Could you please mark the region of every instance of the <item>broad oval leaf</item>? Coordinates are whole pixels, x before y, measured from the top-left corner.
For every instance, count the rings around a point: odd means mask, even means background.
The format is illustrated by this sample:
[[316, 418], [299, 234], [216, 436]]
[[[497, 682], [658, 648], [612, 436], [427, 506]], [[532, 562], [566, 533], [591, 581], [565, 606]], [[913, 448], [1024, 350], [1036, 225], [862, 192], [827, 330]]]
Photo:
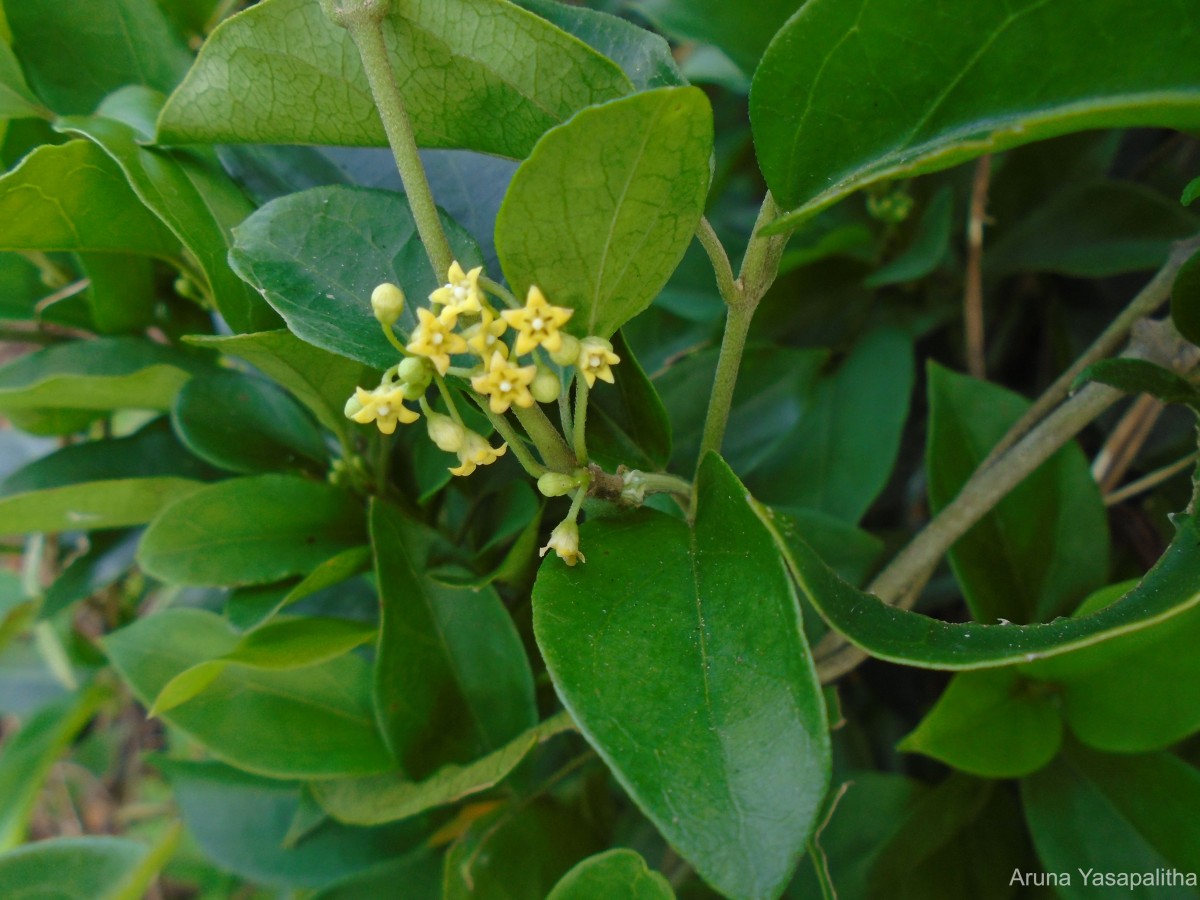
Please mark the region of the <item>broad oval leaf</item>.
[[681, 260], [704, 210], [713, 137], [712, 113], [707, 98], [699, 88], [669, 86], [585, 109], [565, 124], [546, 133], [514, 175], [496, 221], [496, 249], [508, 282], [521, 298], [532, 284], [539, 286], [551, 303], [576, 310], [567, 328], [580, 335], [610, 336], [625, 322], [649, 306]]
[[726, 0], [634, 0], [632, 6], [668, 34], [704, 44], [712, 44], [720, 48], [747, 76], [753, 73], [771, 39], [804, 0], [758, 0], [752, 3], [731, 3]]
[[660, 874], [649, 869], [644, 859], [636, 851], [619, 848], [590, 857], [576, 865], [556, 884], [546, 900], [593, 900], [598, 897], [607, 900], [674, 900], [675, 895], [666, 879]]
[[[984, 154], [1057, 135], [1098, 127], [1148, 125], [1186, 129], [1200, 126], [1200, 56], [1194, 53], [1194, 33], [1200, 26], [1200, 8], [1190, 5], [1119, 0], [1097, 4], [1084, 0], [981, 0], [964, 7], [958, 4], [913, 4], [907, 0], [809, 0], [773, 39], [756, 73], [751, 92], [751, 117], [760, 167], [784, 214], [774, 225], [782, 231], [867, 184], [939, 170]], [[1071, 35], [1072, 53], [1062, 54], [1062, 35]], [[1112, 53], [1113, 40], [1120, 40], [1121, 53]]]
[[1112, 605], [1091, 615], [1030, 625], [954, 623], [888, 605], [874, 595], [856, 589], [834, 573], [800, 537], [797, 527], [786, 517], [758, 505], [759, 514], [771, 531], [797, 584], [831, 627], [870, 655], [889, 661], [922, 668], [953, 670], [980, 669], [1017, 664], [1055, 656], [1163, 622], [1200, 604], [1200, 533], [1193, 518], [1177, 517], [1176, 537], [1156, 565], [1134, 588]]
[[178, 584], [209, 585], [265, 584], [308, 572], [322, 562], [365, 541], [364, 514], [354, 495], [328, 484], [280, 474], [229, 479], [207, 487], [168, 507], [148, 528], [139, 551], [139, 562], [149, 575]]
[[536, 723], [533, 678], [529, 662], [511, 617], [493, 588], [475, 590], [438, 583], [428, 576], [428, 538], [420, 527], [405, 521], [398, 511], [376, 500], [370, 511], [371, 533], [381, 605], [381, 620], [375, 667], [375, 691], [378, 719], [386, 740], [408, 777], [423, 778], [447, 763], [464, 763], [497, 749]]
[[161, 868], [168, 862], [178, 841], [179, 829], [171, 826], [157, 845], [150, 847], [132, 839], [103, 836], [94, 836], [43, 840], [26, 845], [0, 857], [0, 896], [15, 898], [66, 898], [70, 900], [134, 900], [143, 897]]
[[[457, 147], [523, 159], [541, 134], [583, 106], [627, 94], [633, 87], [618, 67], [582, 42], [506, 0], [403, 0], [391, 4], [391, 13], [384, 23], [385, 41], [419, 145], [429, 147]], [[196, 63], [162, 112], [157, 139], [164, 143], [291, 143], [327, 145], [386, 146], [386, 140], [358, 53], [348, 33], [325, 16], [319, 4], [310, 0], [268, 0], [223, 23], [205, 45]]]
[[1191, 342], [1200, 344], [1200, 251], [1190, 257], [1178, 271], [1173, 285], [1171, 299], [1171, 317], [1180, 333]]
[[[192, 736], [216, 757], [248, 771], [279, 778], [323, 778], [370, 774], [392, 770], [395, 764], [378, 734], [371, 707], [369, 666], [355, 655], [344, 655], [320, 665], [298, 670], [278, 671], [228, 666], [202, 694], [163, 715], [164, 720]], [[101, 643], [106, 655], [143, 705], [149, 707], [168, 682], [186, 669], [234, 650], [239, 638], [218, 616], [201, 610], [180, 608], [160, 611], [105, 637]]]
[[828, 784], [830, 760], [824, 706], [802, 630], [800, 608], [770, 539], [746, 501], [746, 492], [725, 463], [712, 454], [702, 464], [697, 489], [700, 493], [695, 530], [680, 520], [650, 510], [586, 523], [580, 544], [589, 561], [572, 568], [553, 558], [542, 565], [533, 594], [535, 634], [556, 688], [579, 727], [657, 828], [706, 881], [727, 895], [742, 897], [775, 897], [789, 877], [815, 822]]
[[[406, 199], [397, 193], [333, 185], [292, 194], [266, 204], [235, 229], [230, 261], [237, 273], [261, 292], [298, 337], [315, 346], [383, 370], [396, 363], [397, 355], [374, 318], [369, 300], [372, 290], [383, 281], [395, 282], [409, 298], [396, 329], [406, 335], [416, 324], [415, 306], [425, 305], [425, 298], [445, 277], [433, 274]], [[443, 224], [459, 262], [466, 268], [479, 264], [479, 250], [468, 234], [443, 215]]]
[[[1017, 486], [953, 546], [948, 556], [964, 597], [975, 619], [984, 623], [1004, 619], [1020, 623], [1045, 621], [1074, 609], [1084, 597], [1107, 582], [1109, 538], [1106, 510], [1080, 445], [1071, 441]], [[950, 503], [1003, 434], [1028, 408], [1028, 401], [1002, 387], [961, 375], [932, 363], [928, 372], [930, 418], [927, 435], [926, 462], [931, 510], [935, 513]]]
[[50, 112], [44, 109], [28, 87], [20, 67], [10, 45], [0, 40], [0, 120], [34, 117], [50, 117]]

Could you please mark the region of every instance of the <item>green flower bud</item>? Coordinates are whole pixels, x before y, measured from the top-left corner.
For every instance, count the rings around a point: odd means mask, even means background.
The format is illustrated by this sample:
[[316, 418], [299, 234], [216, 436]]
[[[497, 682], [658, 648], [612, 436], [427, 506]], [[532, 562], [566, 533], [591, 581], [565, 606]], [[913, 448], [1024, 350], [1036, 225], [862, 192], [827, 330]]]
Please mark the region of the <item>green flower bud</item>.
[[550, 353], [550, 357], [556, 364], [566, 367], [574, 365], [578, 358], [580, 350], [580, 341], [572, 335], [561, 333], [562, 342], [558, 350]]
[[375, 317], [382, 325], [390, 327], [399, 319], [405, 303], [405, 297], [402, 290], [396, 285], [389, 283], [382, 283], [375, 288], [371, 295], [371, 303]]
[[535, 400], [541, 403], [550, 403], [557, 400], [561, 391], [561, 383], [557, 375], [552, 371], [546, 368], [539, 367], [538, 371], [529, 389]]
[[463, 448], [467, 433], [464, 428], [448, 416], [432, 412], [426, 414], [428, 434], [433, 443], [445, 452], [456, 453]]
[[574, 476], [556, 472], [547, 472], [539, 478], [537, 484], [539, 492], [547, 497], [556, 497], [565, 495], [579, 486], [578, 478]]
[[344, 413], [347, 418], [351, 418], [362, 410], [364, 406], [358, 395], [362, 389], [357, 389], [355, 394], [348, 398], [344, 407]]
[[407, 357], [399, 363], [396, 369], [396, 378], [403, 386], [404, 398], [410, 400], [415, 400], [423, 396], [431, 383], [433, 378], [433, 367], [429, 360], [423, 357]]

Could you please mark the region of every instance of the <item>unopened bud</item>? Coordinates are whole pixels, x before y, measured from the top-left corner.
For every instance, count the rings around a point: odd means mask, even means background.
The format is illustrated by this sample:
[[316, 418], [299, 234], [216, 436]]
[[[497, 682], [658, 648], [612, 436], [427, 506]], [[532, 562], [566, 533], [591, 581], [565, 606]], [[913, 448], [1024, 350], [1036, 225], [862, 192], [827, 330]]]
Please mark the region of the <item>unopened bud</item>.
[[398, 320], [404, 307], [405, 299], [403, 291], [393, 283], [382, 283], [375, 288], [371, 295], [371, 303], [375, 317], [382, 325], [391, 326]]
[[431, 412], [426, 415], [428, 433], [433, 443], [445, 452], [456, 453], [463, 448], [467, 434], [465, 428], [446, 415]]
[[425, 357], [407, 357], [396, 366], [396, 378], [403, 386], [404, 398], [410, 400], [415, 400], [424, 395], [433, 379], [433, 366]]
[[357, 393], [349, 397], [346, 402], [344, 408], [344, 413], [347, 418], [351, 418], [363, 409], [364, 405], [359, 399]]
[[550, 403], [557, 400], [561, 391], [561, 383], [557, 375], [549, 369], [540, 367], [529, 389], [535, 400], [541, 403]]
[[578, 358], [580, 350], [580, 342], [574, 336], [562, 333], [561, 347], [556, 351], [550, 353], [551, 359], [558, 365], [566, 367], [574, 365]]
[[574, 476], [556, 472], [547, 472], [539, 478], [537, 484], [539, 492], [546, 497], [554, 497], [563, 496], [580, 485], [578, 479]]

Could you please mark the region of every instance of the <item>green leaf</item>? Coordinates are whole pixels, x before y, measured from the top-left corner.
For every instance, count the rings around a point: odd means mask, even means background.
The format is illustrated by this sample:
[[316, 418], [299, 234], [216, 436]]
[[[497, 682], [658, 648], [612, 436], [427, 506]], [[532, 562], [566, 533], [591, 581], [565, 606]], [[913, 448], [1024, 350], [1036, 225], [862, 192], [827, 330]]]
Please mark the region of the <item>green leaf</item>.
[[[296, 670], [278, 671], [236, 666], [227, 667], [203, 694], [163, 715], [164, 720], [191, 736], [217, 758], [248, 771], [279, 778], [325, 778], [369, 774], [392, 770], [393, 762], [376, 729], [370, 701], [370, 667], [360, 658], [350, 653], [316, 666]], [[100, 643], [107, 656], [142, 704], [148, 707], [171, 679], [188, 668], [232, 651], [239, 639], [218, 616], [198, 609], [165, 609], [105, 637]]]
[[[617, 66], [575, 38], [505, 0], [407, 0], [393, 4], [384, 25], [385, 40], [418, 144], [425, 147], [460, 147], [516, 158], [524, 158], [540, 135], [582, 107], [629, 93], [632, 86]], [[163, 110], [157, 139], [162, 143], [295, 143], [325, 145], [386, 146], [386, 140], [357, 51], [348, 33], [325, 16], [319, 5], [308, 0], [268, 0], [220, 25], [205, 45], [194, 67]]]
[[30, 90], [11, 47], [6, 42], [0, 42], [0, 120], [30, 117], [41, 117], [48, 114]]
[[1109, 756], [1074, 747], [1051, 766], [1022, 782], [1022, 798], [1028, 823], [1044, 871], [1071, 873], [1071, 885], [1059, 884], [1054, 892], [1062, 898], [1152, 896], [1157, 899], [1195, 897], [1195, 889], [1160, 887], [1143, 894], [1133, 894], [1128, 884], [1109, 891], [1097, 891], [1097, 882], [1084, 883], [1082, 872], [1140, 873], [1149, 875], [1159, 869], [1177, 869], [1185, 873], [1200, 872], [1200, 827], [1193, 813], [1200, 801], [1200, 773], [1169, 754]]
[[147, 147], [137, 128], [120, 118], [130, 106], [143, 118], [158, 111], [162, 97], [140, 88], [129, 88], [108, 98], [94, 116], [66, 117], [55, 124], [59, 130], [79, 134], [95, 142], [120, 168], [136, 196], [187, 249], [199, 265], [216, 306], [231, 327], [238, 331], [257, 331], [276, 327], [280, 322], [261, 297], [233, 273], [227, 260], [233, 226], [243, 221], [255, 209], [222, 169], [214, 153], [206, 149], [171, 150]]
[[614, 849], [588, 858], [575, 866], [558, 882], [548, 896], [547, 900], [591, 900], [602, 897], [608, 900], [673, 900], [675, 894], [663, 876], [649, 869], [644, 859], [636, 851], [625, 849]]
[[695, 87], [659, 88], [583, 110], [566, 124], [547, 132], [514, 175], [496, 221], [496, 246], [505, 276], [519, 298], [535, 283], [552, 303], [576, 310], [567, 327], [580, 336], [594, 334], [608, 338], [625, 322], [647, 308], [681, 260], [703, 212], [708, 187], [713, 125], [711, 109], [704, 93]]
[[[866, 285], [875, 288], [919, 280], [935, 270], [945, 257], [950, 245], [953, 210], [953, 192], [950, 185], [943, 185], [932, 197], [925, 208], [911, 240], [906, 249], [867, 278]], [[988, 252], [989, 264], [993, 250], [990, 246]]]
[[1200, 251], [1190, 257], [1178, 271], [1173, 285], [1171, 299], [1171, 317], [1180, 333], [1192, 343], [1200, 343]]
[[507, 900], [515, 897], [544, 898], [560, 877], [576, 862], [600, 849], [591, 828], [578, 816], [551, 802], [541, 801], [519, 810], [501, 808], [474, 822], [470, 828], [450, 849], [445, 858], [442, 900]]
[[[1015, 488], [953, 546], [948, 558], [975, 620], [988, 623], [1004, 618], [1019, 623], [1046, 621], [1074, 607], [1084, 596], [1107, 582], [1109, 540], [1106, 511], [1084, 454], [1076, 443], [1070, 442]], [[931, 363], [928, 372], [930, 419], [927, 438], [926, 461], [931, 509], [935, 514], [948, 504], [1010, 426], [1028, 409], [1027, 401], [1002, 387], [963, 376]]]
[[962, 673], [954, 677], [937, 703], [913, 732], [900, 742], [899, 749], [932, 757], [962, 771], [988, 778], [1011, 778], [1029, 774], [1043, 767], [1057, 754], [1062, 738], [1062, 721], [1055, 695], [1044, 686], [1023, 678], [1013, 667]]
[[376, 630], [373, 625], [340, 619], [312, 617], [275, 620], [245, 634], [231, 651], [181, 672], [165, 685], [154, 700], [148, 715], [157, 716], [196, 697], [218, 678], [227, 666], [235, 665], [258, 669], [284, 671], [309, 667], [337, 658], [372, 639]]
[[195, 358], [174, 349], [149, 341], [131, 337], [84, 340], [58, 344], [21, 357], [0, 369], [0, 410], [63, 408], [98, 410], [135, 409], [168, 410], [179, 388], [202, 366]]
[[59, 114], [90, 113], [106, 95], [127, 84], [140, 84], [164, 92], [169, 92], [188, 68], [192, 57], [180, 35], [172, 28], [154, 0], [95, 0], [84, 6], [70, 0], [40, 0], [35, 4], [12, 2], [5, 4], [14, 46], [34, 90]]
[[614, 350], [621, 359], [619, 375], [612, 388], [601, 388], [590, 393], [587, 424], [589, 453], [603, 464], [656, 471], [664, 469], [671, 458], [672, 438], [670, 421], [662, 400], [623, 337], [619, 333], [613, 338]]
[[293, 847], [285, 845], [286, 832], [301, 805], [301, 786], [296, 783], [269, 779], [241, 772], [219, 763], [156, 758], [153, 765], [164, 773], [189, 832], [206, 857], [227, 870], [259, 884], [282, 888], [322, 887], [364, 871], [408, 850], [412, 843], [411, 828], [360, 829], [324, 822]]
[[866, 531], [815, 510], [774, 507], [776, 511], [787, 516], [796, 526], [802, 539], [843, 579], [852, 584], [861, 584], [874, 567], [884, 549], [883, 541]]
[[896, 460], [915, 378], [911, 337], [898, 329], [880, 328], [861, 339], [836, 370], [821, 377], [798, 421], [777, 440], [775, 452], [746, 479], [751, 491], [765, 502], [815, 510], [856, 525], [886, 484]]
[[368, 897], [385, 897], [394, 892], [397, 885], [404, 885], [405, 900], [442, 900], [442, 858], [425, 848], [408, 853], [404, 856], [376, 866], [359, 874], [342, 879], [311, 896], [308, 900], [361, 900]]
[[28, 821], [45, 780], [53, 764], [88, 723], [102, 703], [110, 697], [110, 691], [96, 683], [77, 692], [45, 706], [27, 720], [15, 734], [7, 737], [0, 752], [0, 852], [11, 850], [25, 840]]
[[1180, 201], [1183, 205], [1187, 206], [1194, 202], [1197, 197], [1200, 197], [1200, 176], [1187, 183], [1181, 195]]
[[148, 257], [122, 254], [96, 253], [77, 254], [82, 273], [89, 281], [86, 297], [91, 320], [97, 332], [104, 334], [115, 334], [141, 331], [153, 322], [155, 294], [151, 261]]
[[0, 652], [23, 632], [39, 612], [39, 604], [36, 598], [30, 598], [25, 592], [21, 577], [11, 572], [5, 571], [0, 574]]
[[296, 582], [237, 589], [231, 595], [226, 608], [227, 617], [238, 628], [247, 629], [259, 626], [285, 608], [311, 595], [342, 583], [367, 569], [372, 557], [370, 547], [362, 546], [343, 551], [322, 562]]
[[354, 825], [375, 825], [407, 818], [436, 807], [446, 805], [495, 786], [510, 774], [536, 746], [565, 731], [573, 729], [574, 724], [567, 713], [561, 712], [517, 736], [496, 751], [465, 765], [445, 765], [424, 781], [405, 781], [398, 773], [354, 779], [313, 782], [311, 788], [319, 804], [338, 821]]
[[100, 837], [59, 838], [32, 843], [0, 856], [0, 895], [27, 900], [140, 900], [159, 872], [173, 854], [179, 833], [178, 828], [170, 828], [157, 845], [149, 848], [134, 840], [106, 836]]
[[101, 150], [89, 141], [80, 140], [58, 145], [44, 145], [35, 149], [14, 168], [0, 178], [0, 250], [44, 250], [85, 251], [143, 254], [171, 260], [179, 256], [179, 243], [155, 215], [146, 208], [130, 188], [120, 168]]
[[[396, 330], [406, 335], [416, 324], [415, 306], [426, 305], [426, 297], [445, 277], [433, 274], [406, 200], [399, 194], [333, 185], [293, 194], [268, 203], [233, 231], [235, 243], [229, 258], [237, 273], [261, 292], [296, 336], [313, 345], [383, 370], [396, 363], [397, 355], [373, 315], [369, 299], [373, 288], [384, 281], [395, 282], [409, 298]], [[468, 268], [479, 263], [479, 251], [468, 234], [443, 215], [443, 223], [460, 264]]]
[[1068, 187], [1037, 206], [1030, 215], [1002, 231], [996, 239], [989, 242], [982, 262], [989, 278], [1018, 272], [1045, 271], [1081, 277], [1102, 277], [1132, 271], [1156, 269], [1165, 262], [1175, 241], [1195, 234], [1200, 226], [1196, 217], [1162, 194], [1132, 182], [1098, 181]]
[[202, 347], [211, 347], [225, 354], [243, 359], [288, 390], [313, 413], [319, 422], [336, 434], [347, 434], [347, 420], [343, 412], [346, 399], [352, 395], [356, 387], [366, 385], [372, 380], [373, 372], [362, 364], [304, 342], [286, 330], [231, 336], [188, 336], [187, 342]]
[[633, 7], [667, 33], [698, 43], [717, 45], [746, 74], [753, 73], [772, 37], [799, 6], [803, 0], [765, 0], [751, 4], [733, 4], [716, 0], [636, 0]]
[[679, 520], [650, 510], [587, 522], [580, 537], [587, 563], [571, 568], [553, 557], [543, 563], [533, 593], [535, 634], [559, 695], [584, 734], [663, 836], [718, 890], [736, 896], [775, 896], [786, 882], [815, 823], [829, 780], [829, 748], [823, 703], [803, 634], [799, 607], [769, 538], [746, 503], [746, 492], [723, 461], [710, 455], [701, 466], [695, 531]]
[[517, 0], [518, 4], [576, 37], [609, 59], [617, 63], [637, 90], [686, 84], [672, 55], [670, 46], [664, 38], [615, 15], [553, 0]]
[[[980, 0], [965, 17], [958, 7], [889, 0], [873, 3], [817, 0], [804, 4], [771, 43], [754, 77], [750, 110], [759, 164], [778, 203], [786, 212], [777, 223], [780, 231], [870, 183], [944, 169], [984, 154], [1059, 135], [1093, 128], [1144, 125], [1186, 129], [1200, 126], [1200, 59], [1193, 52], [1192, 32], [1200, 25], [1200, 9], [1164, 4], [1148, 8], [1137, 0], [1113, 0], [1100, 8], [1083, 0]], [[1052, 78], [1029, 78], [1050, 59], [1059, 60]], [[1059, 38], [1070, 33], [1077, 52], [1062, 60]], [[1109, 48], [1119, 39], [1122, 50], [1116, 57]]]
[[1148, 394], [1166, 403], [1185, 404], [1200, 415], [1200, 390], [1185, 378], [1168, 369], [1143, 359], [1118, 358], [1102, 360], [1088, 367], [1076, 380], [1076, 387], [1088, 381], [1094, 381], [1111, 386], [1130, 394]]
[[365, 541], [362, 509], [352, 494], [330, 485], [285, 475], [265, 475], [227, 480], [207, 487], [164, 510], [145, 533], [138, 560], [149, 575], [178, 584], [217, 585], [264, 584], [307, 573], [326, 560]]
[[829, 624], [852, 643], [876, 658], [922, 668], [957, 670], [981, 669], [1027, 662], [1058, 655], [1148, 627], [1181, 614], [1200, 603], [1200, 532], [1191, 518], [1177, 517], [1177, 534], [1161, 559], [1134, 589], [1106, 609], [1078, 618], [1031, 625], [952, 623], [884, 604], [879, 598], [856, 589], [841, 579], [803, 542], [794, 523], [760, 505], [758, 513], [772, 533], [797, 584]]
[[372, 543], [381, 602], [381, 621], [375, 668], [376, 711], [382, 732], [406, 776], [423, 778], [449, 762], [465, 763], [498, 748], [537, 722], [531, 667], [514, 624], [498, 595], [491, 587], [477, 591], [441, 584], [428, 576], [428, 536], [383, 502], [373, 501], [370, 514]]
[[179, 392], [172, 409], [172, 423], [181, 440], [199, 457], [223, 469], [244, 473], [267, 472], [291, 468], [325, 469], [329, 454], [321, 431], [302, 407], [281, 389], [264, 380], [230, 372], [215, 372], [194, 378]]

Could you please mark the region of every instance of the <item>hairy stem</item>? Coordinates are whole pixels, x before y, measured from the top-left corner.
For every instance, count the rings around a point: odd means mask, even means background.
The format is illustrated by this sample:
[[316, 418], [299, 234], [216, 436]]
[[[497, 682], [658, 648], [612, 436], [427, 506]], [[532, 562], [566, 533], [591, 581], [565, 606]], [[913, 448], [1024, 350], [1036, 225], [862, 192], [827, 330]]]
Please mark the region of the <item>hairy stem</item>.
[[721, 296], [727, 304], [734, 304], [740, 297], [740, 289], [734, 277], [728, 254], [708, 219], [703, 217], [696, 231], [697, 238], [709, 257], [713, 267], [718, 289]]
[[588, 456], [586, 442], [586, 423], [589, 395], [589, 389], [586, 379], [581, 376], [575, 380], [575, 402], [573, 426], [572, 432], [574, 452], [579, 465], [586, 466], [588, 461]]
[[488, 406], [487, 401], [480, 397], [474, 396], [475, 401], [511, 450], [524, 470], [535, 479], [546, 473], [547, 469], [532, 456], [519, 433], [512, 426], [505, 417], [492, 412]]
[[512, 407], [515, 415], [523, 428], [533, 442], [547, 467], [555, 471], [567, 473], [574, 471], [578, 465], [574, 455], [562, 436], [537, 405], [527, 408]]

